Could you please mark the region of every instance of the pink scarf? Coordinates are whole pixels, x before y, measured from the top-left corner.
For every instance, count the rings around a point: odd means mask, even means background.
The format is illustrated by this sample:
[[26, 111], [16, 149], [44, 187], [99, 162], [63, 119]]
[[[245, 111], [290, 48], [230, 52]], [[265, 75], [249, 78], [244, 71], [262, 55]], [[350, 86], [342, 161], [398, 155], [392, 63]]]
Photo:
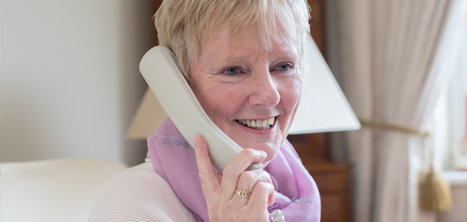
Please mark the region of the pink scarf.
[[[148, 146], [148, 156], [152, 161], [155, 170], [173, 189], [185, 206], [191, 210], [198, 222], [209, 222], [206, 202], [201, 187], [195, 155], [195, 151], [183, 137], [170, 119], [166, 118], [153, 134], [147, 138]], [[289, 222], [302, 221], [318, 222], [320, 219], [320, 212], [321, 208], [319, 191], [314, 181], [302, 164], [292, 145], [286, 140], [275, 157], [264, 170], [269, 173], [275, 188], [275, 201], [273, 205], [268, 208], [269, 213], [279, 208], [287, 221]]]

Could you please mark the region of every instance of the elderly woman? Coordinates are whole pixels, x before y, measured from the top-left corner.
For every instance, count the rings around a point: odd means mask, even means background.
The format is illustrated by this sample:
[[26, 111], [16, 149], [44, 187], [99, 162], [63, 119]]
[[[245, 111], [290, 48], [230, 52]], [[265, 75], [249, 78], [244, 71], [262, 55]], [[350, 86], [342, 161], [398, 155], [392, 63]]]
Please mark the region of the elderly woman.
[[[166, 119], [148, 139], [148, 157], [144, 163], [128, 170], [112, 180], [101, 195], [92, 212], [90, 221], [259, 221], [280, 220], [282, 214], [286, 221], [320, 221], [320, 200], [317, 188], [313, 180], [301, 163], [300, 159], [286, 137], [298, 107], [301, 93], [301, 80], [305, 39], [309, 31], [309, 15], [307, 3], [303, 0], [165, 0], [154, 17], [160, 45], [170, 48], [177, 57], [181, 70], [206, 113], [221, 130], [244, 149], [222, 172], [217, 172], [212, 166], [206, 142], [199, 135], [194, 138], [195, 148], [191, 148], [170, 119]], [[252, 163], [262, 163], [266, 168], [246, 171]]]

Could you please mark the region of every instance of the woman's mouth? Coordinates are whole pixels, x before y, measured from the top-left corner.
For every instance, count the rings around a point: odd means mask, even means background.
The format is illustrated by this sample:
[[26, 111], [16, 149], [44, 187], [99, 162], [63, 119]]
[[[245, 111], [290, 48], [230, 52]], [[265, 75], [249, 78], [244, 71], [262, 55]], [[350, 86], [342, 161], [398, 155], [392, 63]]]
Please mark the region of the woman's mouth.
[[275, 120], [275, 117], [264, 120], [236, 120], [236, 121], [245, 126], [252, 129], [263, 130], [271, 128], [274, 124]]

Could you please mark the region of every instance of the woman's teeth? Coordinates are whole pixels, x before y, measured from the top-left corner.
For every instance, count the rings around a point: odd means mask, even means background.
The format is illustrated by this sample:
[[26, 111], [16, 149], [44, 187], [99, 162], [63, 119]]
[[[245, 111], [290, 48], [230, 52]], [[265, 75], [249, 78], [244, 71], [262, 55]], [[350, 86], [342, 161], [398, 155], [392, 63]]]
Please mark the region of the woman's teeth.
[[245, 126], [246, 126], [253, 129], [261, 129], [259, 130], [269, 129], [274, 123], [275, 117], [265, 120], [235, 120], [237, 121]]

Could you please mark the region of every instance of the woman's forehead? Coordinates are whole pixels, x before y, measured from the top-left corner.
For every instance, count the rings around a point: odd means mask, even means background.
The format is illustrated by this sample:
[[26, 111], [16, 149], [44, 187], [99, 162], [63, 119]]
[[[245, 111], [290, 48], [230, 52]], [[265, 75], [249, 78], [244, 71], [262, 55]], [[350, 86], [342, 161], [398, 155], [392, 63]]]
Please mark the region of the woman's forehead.
[[232, 31], [228, 26], [224, 26], [218, 31], [210, 36], [209, 37], [200, 51], [200, 56], [197, 58], [207, 61], [214, 61], [220, 59], [229, 59], [231, 62], [249, 60], [253, 60], [257, 58], [260, 53], [264, 52], [278, 56], [285, 56], [296, 59], [298, 53], [297, 50], [297, 43], [296, 39], [292, 39], [290, 35], [281, 35], [282, 37], [271, 38], [271, 43], [266, 47], [264, 43], [262, 43], [260, 34], [254, 25], [244, 29], [239, 35], [232, 37]]
[[[299, 36], [292, 30], [278, 26], [274, 27], [275, 30], [267, 35], [262, 35], [260, 29], [256, 24], [251, 24], [240, 29], [235, 29], [226, 24], [219, 29], [209, 33], [200, 51], [200, 55], [204, 50], [216, 51], [220, 48], [245, 48], [245, 50], [264, 51], [269, 52], [278, 50], [278, 47], [297, 53], [298, 41]], [[246, 45], [247, 47], [242, 47]]]

